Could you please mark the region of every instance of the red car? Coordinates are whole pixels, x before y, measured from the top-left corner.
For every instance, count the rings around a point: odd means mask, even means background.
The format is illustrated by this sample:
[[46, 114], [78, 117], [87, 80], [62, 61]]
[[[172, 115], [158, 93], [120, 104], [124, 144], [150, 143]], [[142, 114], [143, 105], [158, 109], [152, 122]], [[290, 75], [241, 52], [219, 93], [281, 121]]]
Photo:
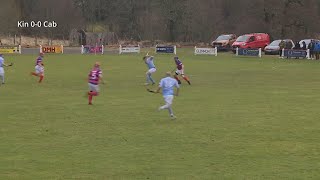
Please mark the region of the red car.
[[255, 33], [251, 34], [246, 34], [238, 37], [236, 41], [232, 44], [233, 51], [237, 50], [235, 49], [238, 48], [245, 48], [243, 49], [252, 48], [261, 48], [264, 50], [265, 47], [269, 44], [270, 44], [270, 37], [268, 34], [264, 33]]

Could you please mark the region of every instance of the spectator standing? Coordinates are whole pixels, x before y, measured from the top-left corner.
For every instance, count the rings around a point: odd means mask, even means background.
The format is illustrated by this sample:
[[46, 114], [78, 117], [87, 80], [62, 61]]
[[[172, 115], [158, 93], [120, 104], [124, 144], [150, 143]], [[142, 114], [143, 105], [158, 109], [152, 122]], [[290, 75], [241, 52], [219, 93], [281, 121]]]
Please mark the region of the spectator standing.
[[319, 60], [320, 44], [320, 42], [316, 42], [314, 47], [314, 51], [316, 59], [317, 60]]
[[306, 41], [302, 41], [302, 50], [307, 50], [307, 46], [305, 42]]
[[310, 40], [312, 41], [308, 44], [308, 48], [310, 53], [310, 58], [313, 59], [314, 59], [314, 48], [315, 44], [314, 40]]
[[293, 42], [289, 41], [286, 41], [285, 44], [285, 49], [292, 49], [293, 47]]
[[284, 40], [280, 40], [282, 41], [279, 43], [279, 49], [280, 47], [279, 52], [279, 57], [282, 57], [283, 49], [285, 48], [286, 44]]
[[294, 48], [292, 49], [301, 49], [300, 44], [299, 42], [296, 42]]
[[[285, 41], [285, 49], [287, 50], [294, 49], [294, 43], [290, 41]], [[289, 58], [288, 55], [288, 53], [286, 57], [288, 59]]]

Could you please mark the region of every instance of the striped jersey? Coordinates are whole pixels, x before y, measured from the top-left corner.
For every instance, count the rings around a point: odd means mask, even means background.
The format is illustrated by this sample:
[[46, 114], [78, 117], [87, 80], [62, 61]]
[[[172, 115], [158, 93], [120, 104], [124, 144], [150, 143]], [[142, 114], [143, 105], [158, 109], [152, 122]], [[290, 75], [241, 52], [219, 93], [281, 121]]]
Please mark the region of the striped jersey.
[[40, 55], [36, 60], [36, 64], [34, 65], [38, 65], [38, 63], [42, 63], [43, 61], [43, 59]]
[[177, 67], [178, 70], [182, 70], [183, 66], [182, 61], [181, 63], [180, 59], [175, 59], [175, 63]]
[[100, 77], [102, 77], [102, 71], [98, 68], [93, 68], [90, 72], [88, 76], [89, 78], [88, 77], [88, 82], [92, 84], [97, 85], [99, 84]]

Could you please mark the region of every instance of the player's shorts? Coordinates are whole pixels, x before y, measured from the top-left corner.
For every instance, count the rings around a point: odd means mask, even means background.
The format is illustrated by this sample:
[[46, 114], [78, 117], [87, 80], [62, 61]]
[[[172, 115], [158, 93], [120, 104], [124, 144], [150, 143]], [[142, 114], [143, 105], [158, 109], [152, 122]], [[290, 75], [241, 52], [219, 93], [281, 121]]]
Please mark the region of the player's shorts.
[[171, 105], [173, 101], [174, 97], [173, 95], [165, 95], [167, 96], [163, 96], [165, 103]]
[[184, 69], [179, 70], [177, 69], [175, 73], [177, 74], [175, 75], [184, 75]]
[[88, 82], [89, 90], [95, 92], [99, 92], [99, 85], [96, 85], [89, 83]]
[[156, 72], [156, 68], [152, 68], [148, 70], [147, 73], [153, 74], [152, 73]]
[[37, 66], [35, 66], [35, 72], [36, 74], [40, 74], [44, 75], [44, 69], [42, 68], [37, 68]]
[[2, 67], [0, 67], [0, 74], [4, 74], [5, 72], [4, 73], [4, 68]]

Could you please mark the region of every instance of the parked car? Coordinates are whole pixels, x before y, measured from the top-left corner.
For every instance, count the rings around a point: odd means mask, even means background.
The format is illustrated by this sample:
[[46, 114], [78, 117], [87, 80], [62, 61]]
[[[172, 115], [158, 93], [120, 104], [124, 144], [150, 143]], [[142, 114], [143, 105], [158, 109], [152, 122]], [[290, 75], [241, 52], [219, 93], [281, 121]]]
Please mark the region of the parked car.
[[311, 42], [311, 40], [314, 40], [315, 42], [319, 42], [320, 40], [314, 39], [304, 39], [300, 41], [299, 42], [301, 49], [303, 46], [302, 42], [304, 41], [306, 43], [306, 47], [308, 47], [308, 46]]
[[[279, 45], [282, 40], [281, 39], [279, 40], [275, 40], [267, 46], [266, 46], [264, 50], [266, 55], [274, 55], [279, 54], [280, 48], [280, 46]], [[290, 48], [291, 50], [294, 46], [294, 42], [290, 39], [285, 39], [283, 40], [286, 44], [289, 43], [291, 44], [287, 45], [285, 46], [287, 47], [292, 47]]]
[[222, 35], [221, 35], [215, 40], [211, 43], [212, 47], [217, 47], [218, 50], [230, 50], [232, 45], [235, 41], [237, 37], [236, 36], [235, 34], [224, 34]]
[[268, 34], [264, 33], [254, 33], [252, 34], [246, 34], [238, 37], [236, 41], [232, 44], [233, 51], [235, 52], [236, 48], [245, 48], [243, 49], [252, 48], [260, 48], [264, 49], [270, 42], [270, 37]]

